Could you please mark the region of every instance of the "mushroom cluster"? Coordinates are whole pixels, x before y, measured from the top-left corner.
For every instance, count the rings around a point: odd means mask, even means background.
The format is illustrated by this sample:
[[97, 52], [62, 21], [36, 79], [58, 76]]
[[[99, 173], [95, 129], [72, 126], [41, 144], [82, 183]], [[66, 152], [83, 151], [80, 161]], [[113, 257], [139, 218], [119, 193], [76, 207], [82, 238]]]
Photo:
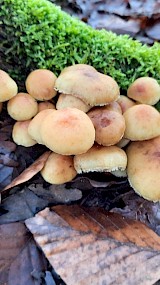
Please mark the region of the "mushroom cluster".
[[98, 72], [94, 67], [86, 64], [76, 64], [63, 69], [58, 77], [51, 71], [46, 69], [38, 69], [31, 72], [28, 76], [25, 83], [26, 87], [26, 92], [18, 93], [18, 88], [16, 82], [4, 71], [0, 70], [0, 102], [8, 101], [7, 106], [8, 114], [16, 121], [13, 127], [12, 137], [15, 143], [28, 147], [38, 143], [44, 145], [52, 151], [41, 172], [42, 177], [48, 182], [52, 184], [60, 184], [70, 181], [78, 174], [92, 172], [108, 172], [119, 177], [127, 177], [130, 184], [135, 191], [146, 199], [153, 201], [160, 201], [160, 181], [157, 176], [160, 171], [160, 113], [152, 106], [160, 100], [160, 86], [154, 78], [148, 77], [142, 77], [137, 79], [128, 87], [127, 96], [121, 95], [117, 82], [111, 77]]

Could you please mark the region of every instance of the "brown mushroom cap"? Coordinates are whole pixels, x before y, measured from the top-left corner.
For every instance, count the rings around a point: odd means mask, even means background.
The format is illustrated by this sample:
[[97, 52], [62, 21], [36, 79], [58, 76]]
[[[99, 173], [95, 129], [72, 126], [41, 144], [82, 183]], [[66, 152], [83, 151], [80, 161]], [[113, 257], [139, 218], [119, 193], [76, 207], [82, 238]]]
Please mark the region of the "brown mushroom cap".
[[14, 120], [21, 121], [29, 120], [30, 119], [36, 115], [38, 111], [38, 104], [34, 98], [27, 93], [19, 93], [7, 102], [7, 109], [8, 113]]
[[40, 102], [38, 105], [38, 113], [46, 109], [56, 109], [54, 104], [48, 101], [43, 101], [45, 102]]
[[160, 113], [153, 107], [149, 105], [144, 104], [140, 104], [132, 107], [127, 110], [123, 115], [125, 119], [126, 127], [124, 135], [124, 137], [129, 139], [133, 141], [146, 140], [153, 138], [160, 135]]
[[120, 95], [120, 96], [117, 101], [121, 108], [122, 112], [122, 114], [129, 108], [137, 104], [132, 100], [127, 97], [128, 96]]
[[37, 100], [42, 101], [44, 101], [52, 99], [56, 94], [56, 92], [54, 88], [56, 78], [57, 78], [53, 72], [49, 70], [45, 69], [36, 69], [29, 74], [26, 80], [26, 86], [27, 92]]
[[154, 105], [160, 100], [160, 86], [156, 79], [155, 79], [151, 77], [141, 77], [137, 79], [128, 87], [127, 94], [128, 97], [133, 99], [138, 102], [145, 104]]
[[88, 112], [88, 115], [92, 122], [95, 128], [95, 141], [99, 144], [104, 146], [108, 146], [113, 145], [119, 142], [124, 134], [125, 128], [125, 122], [124, 117], [120, 113], [113, 111], [109, 111], [104, 107], [98, 107]]
[[83, 101], [88, 105], [93, 106], [101, 105], [105, 105], [118, 99], [119, 95], [119, 89], [118, 85], [115, 80], [111, 77], [100, 73], [90, 66], [86, 65], [85, 69], [77, 68], [77, 65], [66, 68], [61, 73], [57, 79], [55, 83], [55, 89], [61, 93], [73, 95], [77, 97]]
[[55, 109], [46, 109], [42, 111], [37, 114], [30, 122], [28, 128], [28, 132], [31, 137], [36, 141], [38, 142], [36, 143], [43, 144], [43, 139], [42, 141], [40, 129], [41, 129], [42, 122], [46, 119], [47, 115], [55, 111]]
[[81, 110], [86, 113], [87, 112], [91, 109], [91, 107], [85, 103], [80, 99], [74, 96], [65, 94], [60, 94], [58, 100], [57, 99], [56, 109], [62, 109], [70, 107], [71, 108], [76, 108], [80, 110]]
[[0, 102], [4, 102], [9, 100], [16, 95], [18, 91], [18, 87], [16, 83], [9, 75], [9, 74], [2, 70], [0, 70]]
[[78, 155], [75, 155], [74, 160], [74, 166], [77, 172], [77, 173], [81, 173], [94, 172], [94, 171], [99, 172], [111, 172], [117, 170], [122, 170], [122, 171], [126, 169], [127, 161], [127, 157], [125, 152], [121, 149], [116, 146], [109, 146], [107, 147], [95, 145], [90, 149], [86, 153]]
[[73, 158], [72, 156], [62, 155], [54, 153], [51, 153], [48, 158], [43, 169], [41, 170], [41, 174], [45, 181], [52, 184], [62, 184], [71, 181], [77, 174], [73, 164]]
[[50, 114], [49, 114], [42, 124], [40, 132], [41, 132], [41, 136], [42, 140], [47, 147], [53, 151], [60, 154], [67, 155], [72, 155], [86, 152], [93, 145], [95, 137], [95, 130], [93, 125], [91, 121], [87, 115], [82, 111], [75, 108], [65, 108], [67, 109], [57, 110]]
[[155, 138], [147, 141], [136, 142], [132, 142], [127, 149], [128, 162], [127, 169], [128, 179], [131, 186], [132, 186], [136, 193], [148, 200], [156, 202], [156, 201], [160, 201], [160, 181], [159, 177], [160, 171], [160, 136]]
[[18, 145], [25, 146], [25, 147], [29, 147], [35, 145], [37, 142], [31, 138], [31, 137], [28, 132], [28, 126], [31, 120], [26, 120], [28, 121], [20, 121], [15, 123], [13, 127], [12, 134], [13, 141]]

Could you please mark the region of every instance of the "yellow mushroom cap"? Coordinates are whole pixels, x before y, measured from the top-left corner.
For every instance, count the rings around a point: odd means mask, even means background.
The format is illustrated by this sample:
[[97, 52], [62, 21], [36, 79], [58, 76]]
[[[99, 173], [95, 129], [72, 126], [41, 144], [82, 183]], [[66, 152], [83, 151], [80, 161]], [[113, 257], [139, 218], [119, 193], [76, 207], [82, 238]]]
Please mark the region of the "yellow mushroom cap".
[[42, 168], [41, 174], [45, 181], [52, 184], [62, 184], [71, 181], [77, 174], [73, 164], [73, 157], [71, 156], [64, 155], [53, 153], [51, 153], [48, 158], [43, 169]]
[[117, 82], [111, 77], [98, 72], [93, 68], [91, 66], [87, 66], [83, 69], [78, 69], [76, 64], [72, 67], [65, 68], [65, 71], [62, 71], [55, 83], [55, 89], [61, 93], [73, 95], [77, 97], [83, 101], [88, 105], [93, 106], [101, 105], [105, 105], [118, 99], [119, 95], [119, 88]]
[[28, 128], [28, 132], [31, 137], [36, 141], [38, 142], [36, 143], [43, 144], [43, 141], [41, 137], [41, 133], [40, 131], [42, 123], [44, 120], [45, 118], [46, 120], [47, 115], [55, 111], [55, 109], [46, 109], [42, 111], [37, 114], [30, 122]]
[[54, 104], [48, 101], [46, 101], [38, 103], [38, 113], [46, 109], [56, 109]]
[[57, 99], [56, 109], [62, 109], [70, 107], [71, 108], [76, 108], [83, 111], [83, 112], [87, 113], [91, 108], [91, 106], [90, 106], [85, 103], [80, 99], [74, 96], [66, 94], [60, 94], [58, 100]]
[[132, 141], [147, 140], [155, 137], [160, 135], [160, 113], [153, 107], [149, 105], [144, 104], [140, 104], [132, 107], [127, 110], [123, 115], [125, 119], [126, 127], [124, 135], [124, 137], [131, 140]]
[[12, 134], [13, 141], [18, 145], [25, 146], [25, 147], [29, 147], [35, 145], [37, 142], [31, 138], [31, 137], [28, 132], [28, 126], [31, 120], [26, 120], [28, 121], [20, 121], [15, 123], [13, 127]]
[[160, 171], [160, 136], [147, 141], [132, 142], [128, 147], [127, 150], [128, 163], [127, 168], [128, 179], [130, 184], [135, 191], [137, 193], [144, 198], [148, 200], [156, 202], [156, 201], [160, 201], [160, 181], [159, 177]]
[[125, 128], [125, 121], [123, 115], [115, 111], [111, 111], [106, 109], [106, 107], [98, 107], [88, 112], [88, 115], [92, 122], [95, 128], [95, 141], [99, 144], [104, 146], [108, 146], [113, 145], [119, 142], [124, 134]]
[[49, 70], [45, 69], [36, 69], [29, 74], [26, 80], [26, 86], [27, 92], [37, 100], [42, 101], [44, 101], [52, 99], [56, 94], [56, 92], [54, 88], [56, 78], [57, 78], [53, 72]]
[[38, 111], [38, 104], [34, 98], [27, 93], [19, 93], [7, 102], [7, 109], [8, 113], [14, 120], [21, 121], [29, 120], [30, 119], [36, 115]]
[[120, 95], [120, 96], [117, 101], [121, 108], [122, 112], [122, 114], [129, 108], [137, 104], [132, 100], [127, 97], [128, 96]]
[[155, 79], [151, 77], [141, 77], [137, 79], [129, 86], [129, 87], [127, 91], [127, 95], [130, 99], [131, 98], [140, 103], [152, 105], [155, 105], [160, 99], [160, 86], [156, 79]]
[[127, 157], [125, 152], [121, 149], [116, 146], [110, 146], [106, 147], [97, 145], [95, 145], [89, 150], [84, 154], [76, 155], [74, 157], [74, 166], [77, 172], [78, 173], [82, 173], [95, 172], [93, 171], [100, 172], [111, 172], [116, 170], [120, 170], [122, 171], [126, 169], [127, 161]]
[[40, 132], [41, 132], [41, 136], [42, 140], [47, 147], [53, 151], [60, 154], [68, 155], [72, 155], [86, 152], [90, 148], [91, 148], [94, 142], [95, 138], [95, 130], [93, 125], [91, 121], [87, 115], [82, 111], [75, 108], [67, 108], [65, 109], [57, 110], [52, 113], [48, 115], [42, 124]]
[[18, 91], [18, 87], [16, 83], [9, 75], [9, 74], [2, 70], [0, 70], [0, 102], [4, 102], [9, 100], [16, 95]]

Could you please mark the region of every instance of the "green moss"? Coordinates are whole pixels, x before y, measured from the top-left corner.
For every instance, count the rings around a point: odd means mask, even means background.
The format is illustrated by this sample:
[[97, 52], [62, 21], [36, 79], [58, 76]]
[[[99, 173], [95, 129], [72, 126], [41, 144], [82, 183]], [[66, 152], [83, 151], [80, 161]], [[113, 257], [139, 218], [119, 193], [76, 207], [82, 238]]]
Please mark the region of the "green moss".
[[157, 42], [153, 47], [148, 47], [130, 38], [126, 35], [122, 35], [118, 36], [114, 33], [103, 30], [95, 30], [84, 23], [62, 11], [59, 7], [45, 0], [0, 0], [1, 7], [0, 14], [1, 31], [0, 29], [1, 39], [0, 50], [4, 55], [4, 59], [13, 66], [10, 73], [16, 78], [23, 79], [30, 70], [37, 68], [47, 68], [59, 74], [64, 67], [75, 63], [85, 63], [93, 65], [96, 69], [115, 78], [124, 92], [132, 81], [141, 76], [151, 76], [155, 78], [160, 82], [160, 46]]

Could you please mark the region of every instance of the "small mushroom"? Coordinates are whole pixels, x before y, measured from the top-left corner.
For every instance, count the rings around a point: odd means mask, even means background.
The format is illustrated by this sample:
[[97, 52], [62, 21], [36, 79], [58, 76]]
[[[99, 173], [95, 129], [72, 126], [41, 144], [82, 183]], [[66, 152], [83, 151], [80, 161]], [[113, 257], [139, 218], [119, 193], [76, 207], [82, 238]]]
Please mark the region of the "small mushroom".
[[128, 160], [127, 169], [128, 179], [130, 184], [137, 194], [148, 200], [156, 202], [156, 201], [160, 201], [160, 181], [159, 177], [160, 171], [160, 136], [147, 141], [131, 142], [127, 149], [127, 154]]
[[127, 157], [125, 152], [121, 149], [116, 146], [110, 146], [106, 147], [97, 145], [94, 145], [91, 149], [86, 152], [86, 153], [74, 156], [74, 166], [78, 174], [82, 173], [95, 172], [110, 172], [118, 170], [124, 171], [126, 169], [127, 161]]
[[106, 110], [106, 107], [97, 107], [88, 112], [88, 115], [92, 122], [95, 128], [95, 141], [99, 144], [105, 146], [107, 146], [114, 145], [120, 141], [124, 134], [125, 128], [125, 121], [123, 115], [119, 113], [114, 111]]
[[56, 92], [54, 88], [55, 84], [56, 76], [52, 71], [45, 69], [36, 69], [29, 74], [26, 80], [26, 88], [28, 93], [37, 100], [42, 101], [50, 100], [51, 99], [56, 96]]
[[37, 142], [31, 138], [31, 137], [28, 132], [28, 126], [31, 120], [26, 120], [28, 121], [20, 121], [15, 123], [13, 127], [12, 134], [13, 141], [18, 145], [24, 146], [25, 147], [29, 147], [35, 145]]
[[18, 87], [16, 83], [9, 75], [9, 74], [2, 70], [0, 70], [0, 102], [4, 102], [9, 100], [16, 95], [18, 91]]
[[43, 101], [45, 102], [40, 102], [38, 105], [38, 113], [46, 109], [56, 109], [54, 104], [48, 101]]
[[77, 97], [83, 101], [88, 105], [93, 106], [102, 105], [106, 105], [106, 104], [117, 100], [119, 96], [119, 88], [117, 82], [111, 77], [98, 72], [93, 68], [89, 65], [85, 65], [85, 68], [78, 68], [78, 65], [74, 65], [74, 66], [66, 68], [61, 73], [57, 79], [55, 83], [55, 89], [61, 93], [72, 95]]
[[9, 100], [7, 104], [7, 109], [8, 113], [14, 120], [21, 121], [29, 120], [30, 119], [36, 115], [38, 111], [38, 104], [34, 98], [27, 93], [18, 93], [18, 94]]
[[46, 109], [42, 111], [37, 114], [30, 122], [28, 126], [28, 132], [31, 137], [36, 141], [38, 142], [36, 143], [43, 144], [43, 141], [41, 137], [41, 133], [40, 131], [42, 123], [44, 120], [45, 118], [46, 120], [47, 115], [55, 111], [55, 109]]
[[60, 94], [58, 100], [57, 99], [56, 109], [62, 109], [70, 107], [71, 108], [76, 108], [83, 111], [83, 112], [87, 113], [91, 108], [91, 106], [90, 106], [85, 103], [80, 99], [74, 96], [65, 94]]
[[52, 152], [49, 156], [46, 162], [44, 167], [41, 171], [41, 174], [45, 181], [52, 184], [62, 184], [71, 181], [77, 174], [73, 164], [73, 158], [72, 156], [62, 155], [55, 153]]
[[128, 97], [133, 99], [138, 102], [143, 104], [154, 105], [160, 100], [160, 86], [156, 79], [155, 79], [151, 77], [141, 77], [137, 79], [128, 87], [127, 94]]
[[117, 101], [119, 104], [121, 108], [122, 112], [122, 114], [129, 108], [137, 104], [132, 100], [127, 97], [128, 96], [121, 95], [120, 96]]
[[122, 114], [122, 110], [120, 104], [119, 105], [118, 101], [113, 101], [115, 102], [112, 102], [108, 104], [104, 107], [105, 109], [106, 110], [111, 111], [115, 111], [121, 114]]
[[95, 138], [95, 130], [91, 120], [84, 112], [75, 108], [65, 108], [67, 109], [56, 110], [49, 114], [43, 122], [40, 131], [41, 136], [42, 140], [47, 147], [51, 150], [57, 153], [64, 155], [72, 155], [86, 152], [90, 148], [91, 148], [94, 142]]
[[155, 137], [160, 135], [160, 113], [153, 107], [149, 105], [144, 104], [140, 104], [132, 107], [127, 110], [123, 115], [125, 119], [126, 127], [124, 135], [124, 137], [131, 140], [132, 141], [147, 140]]

